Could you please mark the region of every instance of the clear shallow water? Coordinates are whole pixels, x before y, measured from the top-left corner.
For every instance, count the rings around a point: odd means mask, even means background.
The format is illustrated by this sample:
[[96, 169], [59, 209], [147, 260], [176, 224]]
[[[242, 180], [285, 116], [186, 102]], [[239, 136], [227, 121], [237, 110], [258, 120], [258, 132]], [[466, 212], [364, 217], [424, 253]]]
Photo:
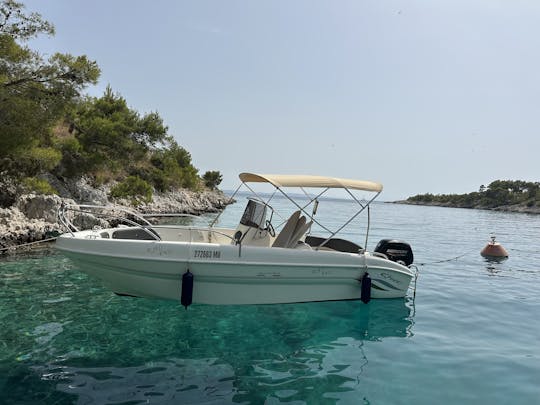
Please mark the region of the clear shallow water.
[[[77, 271], [76, 267], [62, 255], [50, 251], [0, 260], [0, 403], [101, 404], [169, 403], [174, 404], [281, 404], [431, 404], [435, 403], [506, 404], [528, 404], [540, 402], [540, 216], [442, 208], [376, 204], [372, 208], [372, 226], [368, 249], [387, 236], [411, 242], [420, 271], [415, 299], [373, 300], [367, 306], [358, 301], [284, 305], [246, 306], [216, 306], [192, 305], [186, 312], [178, 303], [119, 297], [102, 288], [98, 282]], [[478, 255], [493, 231], [512, 256], [502, 263], [488, 262]], [[341, 217], [354, 208], [349, 204], [333, 200], [324, 211], [322, 202], [318, 216], [329, 218]], [[228, 208], [220, 222], [224, 225], [235, 225], [243, 208], [242, 202]], [[350, 230], [347, 236], [363, 245], [365, 236]], [[276, 200], [276, 207], [286, 203]]]

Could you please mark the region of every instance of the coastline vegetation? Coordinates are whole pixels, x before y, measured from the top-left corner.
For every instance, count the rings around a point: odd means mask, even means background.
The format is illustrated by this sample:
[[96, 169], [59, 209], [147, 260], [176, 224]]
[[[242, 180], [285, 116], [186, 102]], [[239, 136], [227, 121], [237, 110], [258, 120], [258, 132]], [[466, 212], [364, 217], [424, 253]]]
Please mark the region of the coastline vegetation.
[[487, 186], [480, 186], [479, 191], [465, 194], [446, 194], [434, 195], [429, 193], [416, 195], [408, 198], [405, 202], [413, 204], [430, 205], [437, 205], [462, 208], [479, 208], [490, 209], [513, 206], [519, 206], [529, 208], [540, 208], [540, 182], [529, 182], [517, 180], [495, 180]]
[[223, 179], [219, 171], [210, 171], [201, 176], [193, 164], [191, 154], [174, 140], [157, 112], [142, 114], [128, 107], [127, 101], [109, 86], [101, 97], [89, 97], [82, 92], [99, 81], [100, 70], [96, 62], [86, 57], [57, 53], [47, 58], [28, 46], [28, 41], [39, 35], [54, 35], [54, 26], [36, 13], [27, 13], [23, 4], [12, 0], [0, 0], [0, 176], [11, 179], [23, 190], [41, 193], [56, 193], [47, 179], [47, 174], [62, 179], [88, 177], [97, 185], [113, 181], [117, 184], [111, 189], [111, 197], [129, 198], [133, 201], [151, 201], [153, 189], [162, 192], [183, 188], [199, 191], [205, 188], [215, 189]]

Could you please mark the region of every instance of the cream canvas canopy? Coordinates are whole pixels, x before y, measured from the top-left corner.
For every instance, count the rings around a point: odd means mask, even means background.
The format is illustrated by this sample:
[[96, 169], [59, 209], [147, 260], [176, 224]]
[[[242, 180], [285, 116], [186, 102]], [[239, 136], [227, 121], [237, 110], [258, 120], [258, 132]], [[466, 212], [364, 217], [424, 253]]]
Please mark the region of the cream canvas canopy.
[[342, 188], [375, 192], [380, 193], [383, 188], [382, 184], [369, 181], [345, 179], [321, 176], [305, 175], [284, 175], [266, 174], [242, 173], [238, 176], [242, 182], [247, 183], [252, 182], [269, 183], [276, 187], [311, 187], [334, 188]]

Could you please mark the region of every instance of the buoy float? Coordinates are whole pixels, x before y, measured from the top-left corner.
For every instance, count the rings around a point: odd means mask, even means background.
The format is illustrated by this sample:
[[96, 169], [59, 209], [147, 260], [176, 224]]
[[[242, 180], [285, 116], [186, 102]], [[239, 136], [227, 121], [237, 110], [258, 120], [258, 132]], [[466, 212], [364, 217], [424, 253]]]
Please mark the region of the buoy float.
[[371, 279], [368, 273], [366, 272], [362, 278], [361, 281], [361, 301], [366, 304], [370, 302], [371, 296]]
[[187, 307], [192, 304], [193, 287], [194, 277], [192, 273], [188, 269], [182, 276], [181, 299], [181, 303], [187, 311]]
[[491, 241], [484, 247], [480, 253], [483, 257], [488, 258], [507, 258], [509, 255], [505, 248], [499, 243], [495, 241], [496, 236], [491, 236]]

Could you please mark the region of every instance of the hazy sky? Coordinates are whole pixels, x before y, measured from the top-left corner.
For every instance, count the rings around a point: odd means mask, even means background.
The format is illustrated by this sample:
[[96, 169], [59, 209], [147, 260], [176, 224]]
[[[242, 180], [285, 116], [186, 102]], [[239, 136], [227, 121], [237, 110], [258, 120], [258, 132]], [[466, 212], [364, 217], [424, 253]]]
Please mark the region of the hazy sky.
[[223, 189], [234, 188], [239, 172], [314, 174], [379, 181], [385, 186], [381, 199], [394, 200], [420, 193], [461, 193], [473, 191], [497, 179], [540, 181], [540, 2], [536, 0], [387, 0], [321, 1], [305, 0], [241, 1], [23, 0], [29, 11], [37, 11], [56, 26], [56, 37], [36, 40], [31, 45], [47, 55], [57, 51], [87, 56], [97, 62], [103, 72], [98, 86], [89, 90], [91, 95], [101, 95], [107, 84], [126, 98], [131, 107], [141, 112], [158, 111], [179, 143], [192, 153], [193, 163], [200, 171], [219, 170], [224, 174]]

